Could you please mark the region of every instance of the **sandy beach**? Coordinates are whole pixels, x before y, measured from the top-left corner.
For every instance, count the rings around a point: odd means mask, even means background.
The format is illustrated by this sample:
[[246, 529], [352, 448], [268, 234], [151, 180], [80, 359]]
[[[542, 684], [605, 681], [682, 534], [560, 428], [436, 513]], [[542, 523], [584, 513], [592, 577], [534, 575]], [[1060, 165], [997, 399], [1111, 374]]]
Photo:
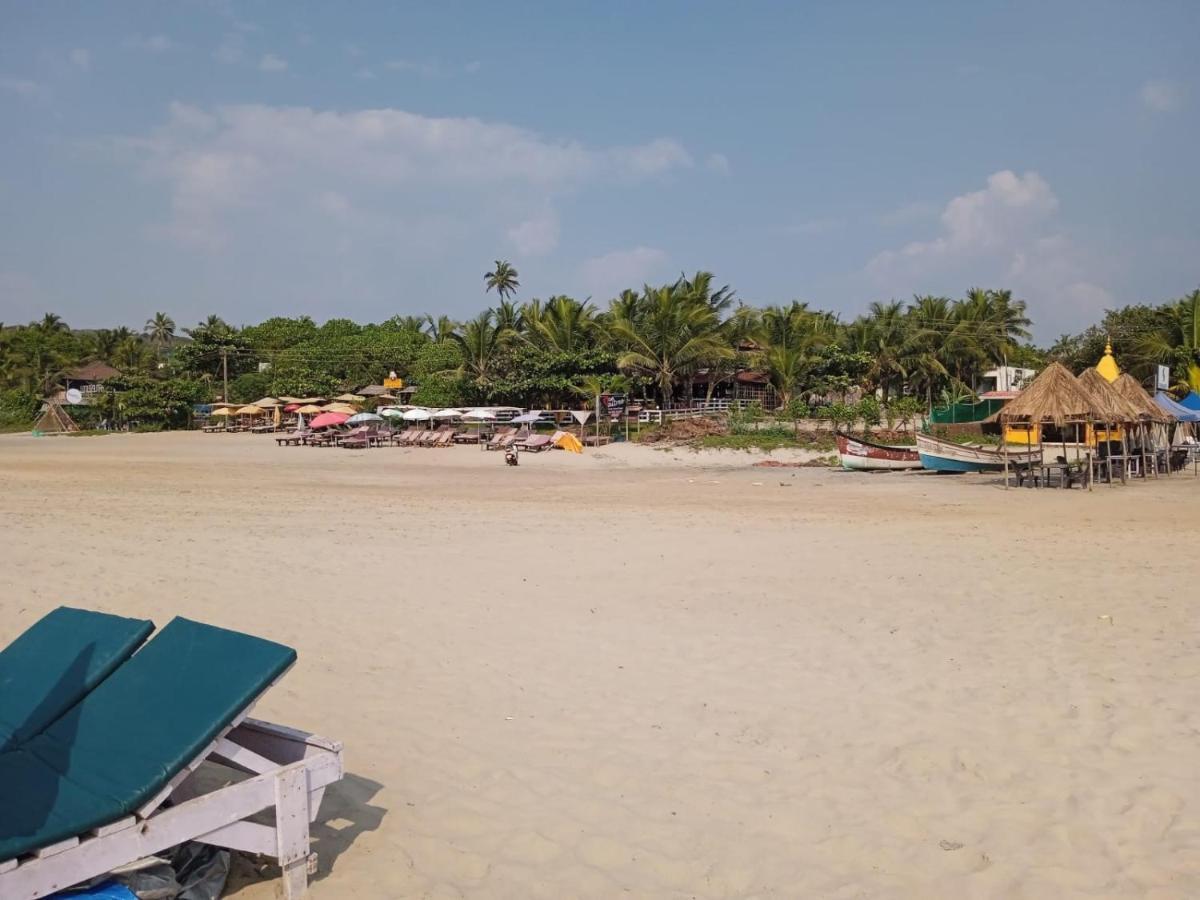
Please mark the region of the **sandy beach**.
[[[995, 479], [908, 474], [873, 476], [823, 469], [753, 468], [763, 454], [701, 454], [618, 445], [586, 453], [525, 455], [518, 469], [473, 448], [350, 451], [276, 447], [269, 436], [173, 434], [61, 439], [0, 437], [0, 644], [61, 603], [168, 621], [178, 614], [272, 638], [297, 648], [300, 662], [255, 714], [343, 740], [348, 777], [328, 792], [314, 836], [321, 867], [310, 896], [374, 898], [1179, 898], [1200, 896], [1200, 636], [1198, 480], [1190, 475], [1094, 491], [1003, 490]], [[249, 900], [274, 896], [275, 884], [240, 867], [232, 896]]]

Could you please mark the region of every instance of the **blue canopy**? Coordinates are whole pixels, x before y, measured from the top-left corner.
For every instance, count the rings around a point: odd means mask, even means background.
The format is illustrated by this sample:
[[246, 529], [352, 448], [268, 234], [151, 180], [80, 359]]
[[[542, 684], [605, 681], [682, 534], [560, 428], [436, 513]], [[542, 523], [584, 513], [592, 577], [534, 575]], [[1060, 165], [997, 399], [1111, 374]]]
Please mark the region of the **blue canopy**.
[[1168, 413], [1179, 421], [1188, 422], [1200, 422], [1200, 411], [1194, 410], [1180, 404], [1164, 392], [1160, 391], [1155, 395], [1155, 402]]
[[1196, 411], [1200, 411], [1200, 394], [1193, 390], [1179, 402], [1181, 406]]

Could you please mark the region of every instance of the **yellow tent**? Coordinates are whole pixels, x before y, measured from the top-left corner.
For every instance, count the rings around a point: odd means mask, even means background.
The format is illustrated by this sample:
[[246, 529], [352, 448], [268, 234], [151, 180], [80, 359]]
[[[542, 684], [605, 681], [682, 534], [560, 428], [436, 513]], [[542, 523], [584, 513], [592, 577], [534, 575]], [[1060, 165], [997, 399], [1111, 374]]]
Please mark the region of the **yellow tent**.
[[576, 436], [567, 432], [560, 431], [555, 434], [552, 441], [560, 448], [574, 453], [581, 454], [583, 450], [583, 445]]

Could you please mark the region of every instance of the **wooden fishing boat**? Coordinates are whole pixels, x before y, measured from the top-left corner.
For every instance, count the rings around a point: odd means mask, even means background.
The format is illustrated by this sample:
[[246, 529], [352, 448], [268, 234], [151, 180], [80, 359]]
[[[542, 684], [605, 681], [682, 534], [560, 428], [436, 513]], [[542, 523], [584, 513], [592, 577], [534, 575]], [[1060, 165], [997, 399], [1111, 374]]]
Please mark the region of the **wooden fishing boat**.
[[[956, 473], [973, 472], [1002, 472], [1005, 465], [1005, 451], [1001, 448], [959, 444], [922, 434], [917, 434], [917, 448], [922, 467], [931, 471]], [[1040, 450], [1016, 450], [1009, 448], [1007, 456], [1009, 466], [1028, 465], [1039, 457]]]
[[884, 445], [838, 433], [836, 437], [837, 446], [841, 464], [845, 469], [875, 471], [917, 469], [921, 468], [921, 460], [915, 447]]

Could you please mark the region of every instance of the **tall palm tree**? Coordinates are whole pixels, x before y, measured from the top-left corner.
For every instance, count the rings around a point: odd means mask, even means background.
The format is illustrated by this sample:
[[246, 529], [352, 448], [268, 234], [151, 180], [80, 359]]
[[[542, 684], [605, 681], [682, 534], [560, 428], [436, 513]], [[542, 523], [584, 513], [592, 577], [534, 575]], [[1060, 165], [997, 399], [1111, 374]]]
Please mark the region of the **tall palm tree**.
[[718, 315], [707, 303], [699, 302], [671, 286], [653, 288], [647, 285], [644, 289], [645, 309], [639, 319], [631, 320], [622, 315], [615, 317], [610, 326], [614, 336], [624, 348], [616, 363], [620, 368], [644, 374], [652, 379], [660, 391], [665, 406], [671, 406], [674, 387], [679, 380], [712, 361], [732, 355], [733, 351], [721, 337]]
[[492, 271], [485, 274], [486, 291], [495, 290], [503, 301], [513, 295], [519, 286], [518, 272], [511, 264], [503, 260], [496, 260]]
[[61, 317], [55, 313], [47, 312], [40, 321], [33, 325], [45, 334], [54, 334], [69, 331], [69, 327]]
[[163, 347], [169, 344], [175, 333], [176, 325], [173, 319], [163, 312], [156, 312], [154, 316], [146, 321], [144, 328], [144, 333], [156, 349], [157, 353], [161, 357]]

